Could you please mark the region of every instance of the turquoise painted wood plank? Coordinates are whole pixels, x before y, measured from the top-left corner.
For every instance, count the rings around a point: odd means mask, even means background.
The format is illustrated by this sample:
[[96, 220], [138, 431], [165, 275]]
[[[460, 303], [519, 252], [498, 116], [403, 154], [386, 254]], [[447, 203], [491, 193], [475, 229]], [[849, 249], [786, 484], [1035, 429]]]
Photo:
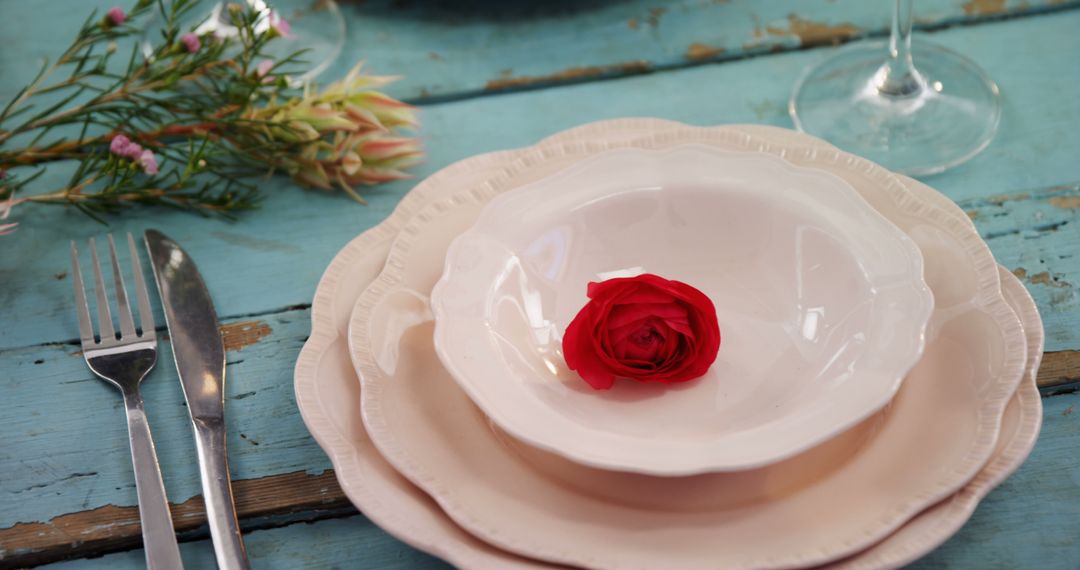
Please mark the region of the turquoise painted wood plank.
[[[361, 2], [342, 2], [342, 10], [349, 22], [344, 57], [328, 73], [328, 78], [339, 74], [357, 60], [364, 59], [379, 73], [407, 75], [405, 80], [391, 88], [393, 94], [412, 99], [457, 97], [469, 93], [646, 71], [714, 59], [728, 59], [779, 49], [792, 49], [865, 34], [883, 34], [888, 26], [889, 2], [857, 0], [667, 0], [592, 0], [588, 2], [493, 2], [482, 0], [446, 3], [376, 0]], [[40, 26], [74, 29], [91, 7], [130, 4], [114, 0], [71, 0], [29, 4], [30, 0], [0, 2], [0, 37], [7, 38], [7, 48], [0, 56], [0, 70], [4, 70], [0, 98], [16, 90], [34, 70], [28, 63], [57, 50], [56, 35], [33, 32]], [[1080, 5], [1078, 0], [921, 0], [917, 5], [919, 25], [936, 26]]]
[[[5, 397], [0, 403], [0, 425], [4, 425], [5, 443], [0, 452], [0, 530], [20, 522], [47, 521], [60, 515], [112, 505], [133, 505], [135, 501], [120, 405], [113, 390], [90, 375], [73, 345], [62, 344], [8, 351], [0, 362], [0, 378], [7, 378]], [[308, 310], [295, 310], [259, 318], [262, 339], [229, 354], [228, 400], [233, 470], [236, 479], [250, 479], [300, 471], [320, 473], [330, 465], [306, 432], [297, 415], [291, 394], [291, 363], [307, 334]], [[144, 387], [171, 500], [178, 504], [198, 493], [198, 475], [191, 458], [193, 453], [186, 413], [168, 350], [163, 351], [161, 365]], [[1038, 294], [1044, 284], [1032, 273], [1026, 277]], [[1008, 204], [1016, 200], [990, 198], [987, 204]], [[1066, 429], [1059, 424], [1048, 423], [1047, 430]], [[1046, 200], [1065, 197], [1058, 193]]]
[[[383, 0], [344, 5], [358, 32], [351, 33], [345, 52], [363, 54], [377, 69], [408, 75], [395, 92], [408, 98], [443, 97], [485, 90], [499, 90], [648, 71], [715, 59], [726, 59], [826, 43], [835, 39], [886, 33], [889, 23], [889, 2], [854, 0], [819, 0], [795, 2], [784, 0], [682, 0], [659, 2], [653, 0], [569, 2], [456, 2], [448, 4], [412, 3]], [[1049, 2], [956, 0], [921, 0], [917, 5], [920, 26], [938, 26], [1059, 6]]]
[[[19, 523], [46, 522], [59, 515], [107, 506], [129, 506], [137, 503], [120, 392], [92, 375], [74, 344], [59, 344], [7, 352], [0, 361], [4, 395], [0, 400], [0, 420], [4, 441], [0, 448], [0, 530]], [[231, 471], [235, 480], [296, 472], [320, 473], [331, 467], [329, 461], [305, 429], [294, 402], [291, 367], [310, 329], [310, 311], [297, 309], [225, 326], [230, 333], [249, 323], [246, 337], [227, 336], [226, 416]], [[180, 503], [201, 492], [190, 423], [168, 342], [160, 342], [159, 365], [141, 385], [170, 502]], [[0, 551], [12, 546], [0, 543]]]
[[[658, 116], [703, 125], [737, 122], [753, 122], [791, 126], [784, 108], [792, 83], [804, 66], [830, 53], [822, 48], [640, 76], [426, 106], [421, 112], [429, 161], [415, 172], [420, 178], [456, 160], [481, 152], [530, 144], [553, 132], [593, 120], [632, 115]], [[1073, 101], [1080, 64], [1079, 10], [946, 30], [932, 34], [934, 40], [975, 57], [1001, 85], [1006, 107], [999, 134], [987, 151], [966, 165], [927, 181], [954, 199], [965, 200], [1077, 182], [1077, 154], [1080, 150], [1080, 107]], [[157, 209], [140, 208], [113, 223], [114, 232], [158, 227], [181, 242], [199, 262], [222, 315], [262, 314], [309, 301], [320, 273], [338, 248], [356, 234], [382, 220], [411, 184], [405, 181], [369, 191], [370, 207], [356, 206], [342, 196], [298, 191], [288, 181], [274, 180], [265, 184], [267, 198], [261, 211], [246, 213], [238, 224]], [[18, 327], [0, 327], [0, 349], [73, 339], [70, 280], [56, 277], [68, 271], [67, 240], [101, 234], [105, 229], [70, 210], [25, 207], [14, 213], [23, 225], [16, 234], [3, 238], [0, 260], [0, 320]], [[1051, 322], [1050, 351], [1080, 347], [1075, 318], [1067, 314]], [[1076, 241], [1059, 232], [1046, 243], [1047, 249], [1076, 248]], [[1080, 274], [1062, 276], [1071, 283], [1080, 281]]]
[[[375, 570], [441, 570], [451, 568], [447, 564], [395, 540], [361, 515], [348, 518], [323, 521], [312, 524], [298, 524], [283, 528], [252, 532], [244, 537], [252, 567], [262, 570], [341, 569], [361, 568]], [[47, 565], [41, 567], [59, 570], [76, 570], [106, 568], [117, 570], [146, 568], [142, 548], [98, 558], [78, 560]], [[181, 543], [181, 553], [186, 568], [194, 569], [216, 568], [212, 546], [209, 540]]]
[[1080, 182], [1043, 189], [1038, 189], [982, 198], [964, 200], [959, 203], [974, 220], [982, 236], [986, 239], [999, 262], [1013, 270], [1024, 282], [1037, 301], [1047, 333], [1047, 346], [1056, 349], [1074, 346], [1076, 339], [1077, 315], [1080, 311], [1077, 278], [1080, 272]]
[[[1019, 471], [985, 499], [965, 527], [943, 546], [910, 567], [919, 570], [964, 569], [993, 570], [1037, 569], [1042, 570], [1074, 570], [1080, 564], [1080, 480], [1080, 464], [1076, 460], [1076, 449], [1080, 448], [1080, 413], [1074, 413], [1080, 406], [1080, 392], [1044, 399], [1045, 419], [1042, 435], [1032, 455]], [[435, 559], [419, 554], [373, 527], [366, 518], [356, 517], [298, 525], [247, 534], [247, 546], [257, 568], [359, 568], [382, 569], [404, 568], [429, 569], [446, 567]], [[116, 570], [142, 567], [142, 550], [134, 550], [97, 559], [51, 565], [46, 568], [69, 570], [107, 566]], [[207, 540], [181, 545], [188, 567], [211, 567], [212, 553]]]
[[1080, 465], [1076, 452], [1080, 446], [1080, 396], [1080, 392], [1043, 399], [1044, 421], [1040, 437], [1032, 454], [1019, 470], [980, 504], [971, 520], [951, 540], [912, 567], [919, 570], [959, 569], [1000, 570], [1030, 569], [1049, 570], [1073, 570], [1080, 567], [1080, 492]]
[[[930, 181], [957, 199], [968, 200], [1032, 188], [1043, 189], [1046, 204], [1016, 209], [988, 222], [975, 218], [1000, 257], [1026, 261], [1033, 255], [1076, 246], [1074, 236], [1039, 225], [1038, 213], [1046, 208], [1068, 209], [1050, 202], [1055, 184], [1075, 182], [1076, 108], [1065, 95], [1075, 80], [1076, 62], [1063, 56], [1076, 52], [1075, 15], [1067, 14], [939, 33], [936, 38], [977, 57], [1001, 83], [1009, 104], [1000, 140], [970, 166]], [[425, 172], [473, 152], [528, 143], [557, 129], [595, 118], [632, 114], [651, 114], [699, 123], [754, 120], [784, 125], [783, 102], [795, 73], [817, 53], [802, 53], [589, 85], [430, 107], [425, 113], [432, 158]], [[270, 210], [249, 216], [247, 222], [235, 225], [146, 210], [138, 212], [181, 239], [218, 278], [211, 286], [220, 306], [225, 298], [231, 315], [277, 313], [279, 308], [306, 301], [322, 268], [341, 242], [385, 215], [407, 185], [399, 184], [377, 194], [372, 209], [357, 208], [331, 197], [295, 193], [285, 184], [276, 184]], [[36, 228], [21, 232], [16, 255], [0, 247], [0, 321], [20, 323], [9, 337], [0, 335], [0, 346], [30, 347], [2, 353], [0, 364], [30, 369], [27, 378], [57, 382], [69, 372], [86, 372], [79, 359], [58, 353], [39, 359], [36, 354], [65, 347], [31, 345], [70, 338], [70, 280], [56, 275], [66, 271], [65, 237], [96, 234], [101, 228], [67, 213], [43, 210], [23, 222], [57, 224], [57, 231], [42, 233]], [[308, 468], [319, 463], [302, 458], [305, 448], [326, 463], [305, 433], [293, 409], [278, 402], [260, 405], [251, 412], [266, 415], [281, 409], [282, 430], [268, 440], [289, 450], [277, 465], [271, 454], [252, 452], [248, 474], [289, 472], [289, 460]], [[45, 448], [61, 458], [90, 443], [84, 410], [108, 407], [108, 388], [101, 383], [99, 392], [82, 393], [61, 417], [80, 429], [66, 429], [67, 445], [49, 443], [17, 458], [36, 457]], [[289, 374], [299, 339], [288, 349], [260, 353], [257, 371], [278, 382], [277, 398], [290, 404]], [[1046, 265], [1047, 279], [1032, 268], [1027, 276], [1046, 314], [1055, 282], [1076, 283], [1068, 268]], [[1076, 346], [1069, 303], [1060, 303], [1060, 320], [1048, 323], [1051, 349]], [[187, 437], [186, 415], [180, 410], [150, 413], [167, 417], [165, 430], [178, 442]], [[117, 448], [95, 447], [118, 466], [117, 455], [124, 458], [123, 423], [117, 424]], [[174, 377], [164, 383], [172, 392], [156, 400], [166, 407], [181, 407]], [[195, 492], [197, 478], [189, 477], [181, 483], [168, 483], [182, 498]], [[1071, 463], [1045, 471], [1048, 480], [1067, 471], [1075, 483], [1075, 467]], [[1041, 493], [1075, 503], [1075, 487]], [[1033, 247], [1018, 239], [1032, 235], [1046, 233], [1046, 239]], [[12, 398], [14, 413], [32, 415], [25, 402]], [[1048, 424], [1044, 440], [1054, 434], [1073, 424]], [[120, 227], [144, 228], [145, 221], [127, 220]], [[30, 301], [43, 301], [34, 311], [18, 312]], [[710, 97], [684, 89], [686, 84], [701, 86]], [[269, 337], [263, 343], [288, 345], [288, 339]], [[6, 80], [11, 60], [4, 59], [0, 71]], [[189, 461], [190, 449], [176, 451], [182, 461]], [[293, 436], [306, 440], [294, 447], [287, 446]], [[1075, 552], [1067, 551], [1061, 560], [1076, 561]], [[73, 489], [64, 488], [62, 495], [79, 498]], [[244, 439], [231, 443], [235, 451], [244, 447]], [[261, 252], [259, 256], [239, 256], [238, 252]], [[104, 497], [93, 496], [92, 503], [105, 504]], [[46, 463], [41, 470], [64, 471]], [[79, 365], [57, 364], [66, 357]], [[72, 481], [87, 479], [74, 470]], [[1068, 187], [1059, 196], [1069, 198]]]

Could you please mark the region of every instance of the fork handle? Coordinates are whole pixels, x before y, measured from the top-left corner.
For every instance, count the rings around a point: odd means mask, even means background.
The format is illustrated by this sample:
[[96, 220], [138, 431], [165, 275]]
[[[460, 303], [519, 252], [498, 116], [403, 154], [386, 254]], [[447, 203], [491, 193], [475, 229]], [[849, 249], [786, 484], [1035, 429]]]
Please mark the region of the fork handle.
[[193, 423], [204, 497], [209, 525], [219, 570], [246, 570], [250, 567], [238, 522], [232, 492], [227, 456], [225, 427], [222, 420], [217, 418], [209, 420], [194, 419]]
[[140, 520], [147, 566], [148, 570], [182, 570], [183, 566], [155, 448], [140, 393], [136, 390], [123, 390], [139, 507]]

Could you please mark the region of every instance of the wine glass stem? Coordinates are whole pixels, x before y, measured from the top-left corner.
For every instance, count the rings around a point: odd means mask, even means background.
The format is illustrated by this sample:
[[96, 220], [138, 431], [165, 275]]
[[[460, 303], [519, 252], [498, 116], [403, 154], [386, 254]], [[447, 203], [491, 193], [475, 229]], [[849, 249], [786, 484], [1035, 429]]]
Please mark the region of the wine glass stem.
[[911, 37], [913, 21], [913, 0], [895, 0], [890, 34], [888, 59], [879, 71], [875, 82], [880, 95], [892, 97], [908, 97], [920, 91], [923, 87], [923, 81], [913, 64], [911, 52]]

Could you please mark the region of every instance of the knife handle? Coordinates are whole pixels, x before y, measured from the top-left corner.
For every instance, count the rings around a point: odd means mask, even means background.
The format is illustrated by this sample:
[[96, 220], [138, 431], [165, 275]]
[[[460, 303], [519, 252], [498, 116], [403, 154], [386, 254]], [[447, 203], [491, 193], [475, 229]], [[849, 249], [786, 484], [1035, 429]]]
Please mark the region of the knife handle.
[[194, 423], [196, 446], [199, 459], [203, 493], [210, 530], [218, 567], [222, 570], [246, 570], [250, 568], [238, 522], [233, 499], [228, 465], [225, 432], [222, 420], [205, 420], [195, 419]]
[[154, 444], [140, 393], [136, 390], [123, 390], [136, 486], [145, 557], [148, 570], [182, 570], [183, 566]]

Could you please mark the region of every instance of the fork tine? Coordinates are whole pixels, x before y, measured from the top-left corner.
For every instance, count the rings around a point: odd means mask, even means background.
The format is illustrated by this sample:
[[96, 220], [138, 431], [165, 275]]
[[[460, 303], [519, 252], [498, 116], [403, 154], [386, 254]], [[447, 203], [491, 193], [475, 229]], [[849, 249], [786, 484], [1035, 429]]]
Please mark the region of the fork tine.
[[74, 240], [71, 243], [71, 251], [75, 297], [75, 302], [79, 325], [81, 343], [85, 346], [94, 345], [94, 337], [91, 321], [78, 259], [77, 249]]
[[139, 308], [140, 320], [143, 333], [143, 336], [155, 334], [155, 325], [149, 301], [147, 288], [145, 283], [138, 252], [131, 232], [127, 234], [130, 253], [134, 272], [135, 290]]
[[134, 336], [135, 330], [132, 314], [121, 270], [118, 259], [116, 248], [112, 234], [108, 234], [108, 238], [113, 274], [116, 290], [118, 316], [122, 338]]
[[89, 241], [93, 266], [93, 270], [99, 322], [99, 329], [102, 343], [115, 340], [115, 333], [111, 318], [108, 296], [104, 283], [94, 238], [90, 238]]

